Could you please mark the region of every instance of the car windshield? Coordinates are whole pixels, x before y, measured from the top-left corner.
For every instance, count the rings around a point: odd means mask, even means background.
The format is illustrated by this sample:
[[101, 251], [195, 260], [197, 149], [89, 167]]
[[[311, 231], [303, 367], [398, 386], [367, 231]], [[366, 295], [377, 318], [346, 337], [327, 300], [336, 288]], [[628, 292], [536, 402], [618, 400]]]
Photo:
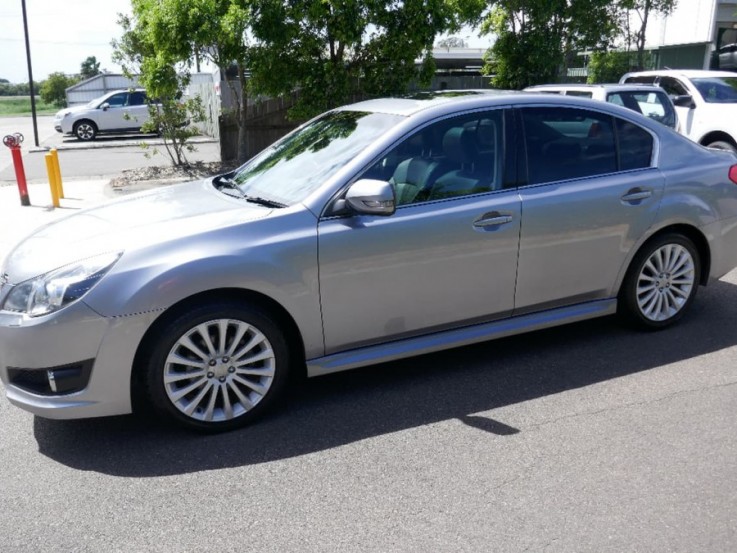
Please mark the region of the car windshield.
[[693, 83], [703, 98], [708, 103], [737, 103], [737, 76], [733, 77], [720, 77], [698, 78], [692, 79]]
[[270, 147], [237, 170], [232, 179], [246, 195], [266, 199], [288, 205], [301, 201], [370, 144], [401, 120], [402, 116], [380, 113], [371, 113], [355, 111], [333, 111], [320, 117]]

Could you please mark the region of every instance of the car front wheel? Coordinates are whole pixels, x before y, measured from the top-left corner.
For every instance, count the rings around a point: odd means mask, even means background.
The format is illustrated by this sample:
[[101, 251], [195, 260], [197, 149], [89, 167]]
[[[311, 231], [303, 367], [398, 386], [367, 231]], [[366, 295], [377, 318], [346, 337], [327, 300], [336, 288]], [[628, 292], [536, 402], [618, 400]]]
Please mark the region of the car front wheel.
[[276, 322], [265, 312], [252, 306], [228, 303], [213, 303], [198, 307], [179, 316], [166, 324], [151, 352], [148, 362], [146, 381], [149, 399], [157, 409], [186, 427], [207, 431], [223, 431], [243, 426], [258, 417], [276, 401], [285, 387], [290, 359], [286, 341]]
[[626, 277], [619, 298], [619, 312], [625, 319], [639, 327], [649, 329], [659, 329], [671, 325], [681, 318], [696, 295], [701, 267], [697, 249], [691, 240], [681, 234], [666, 234], [655, 239], [643, 246], [634, 259]]
[[81, 121], [76, 123], [73, 130], [76, 137], [80, 140], [85, 141], [94, 140], [97, 134], [97, 128], [95, 124], [90, 121]]

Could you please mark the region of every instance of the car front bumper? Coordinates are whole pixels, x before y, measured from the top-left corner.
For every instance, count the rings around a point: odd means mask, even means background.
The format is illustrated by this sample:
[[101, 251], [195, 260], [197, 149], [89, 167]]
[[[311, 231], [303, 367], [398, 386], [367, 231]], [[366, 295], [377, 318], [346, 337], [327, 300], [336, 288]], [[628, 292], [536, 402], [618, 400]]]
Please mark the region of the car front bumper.
[[6, 396], [12, 404], [45, 418], [68, 419], [126, 414], [131, 412], [131, 372], [136, 350], [154, 315], [146, 314], [128, 317], [109, 318], [100, 316], [80, 301], [55, 313], [35, 318], [0, 310], [0, 378], [6, 389]]

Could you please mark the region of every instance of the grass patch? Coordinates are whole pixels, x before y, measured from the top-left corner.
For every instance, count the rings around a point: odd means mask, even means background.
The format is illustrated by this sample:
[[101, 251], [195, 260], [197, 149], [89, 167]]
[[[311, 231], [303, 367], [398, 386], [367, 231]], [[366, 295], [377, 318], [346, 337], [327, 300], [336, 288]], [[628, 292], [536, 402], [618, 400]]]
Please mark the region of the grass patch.
[[[0, 117], [5, 116], [31, 116], [31, 103], [30, 96], [0, 96]], [[58, 111], [58, 108], [52, 104], [47, 104], [38, 97], [36, 99], [36, 110], [38, 115], [52, 115]]]

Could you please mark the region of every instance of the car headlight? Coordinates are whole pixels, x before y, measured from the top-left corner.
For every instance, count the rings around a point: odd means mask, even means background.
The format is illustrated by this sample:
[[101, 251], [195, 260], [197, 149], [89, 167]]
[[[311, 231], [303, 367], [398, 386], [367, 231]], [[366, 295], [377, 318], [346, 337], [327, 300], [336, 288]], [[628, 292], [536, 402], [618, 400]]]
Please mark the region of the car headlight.
[[25, 313], [32, 317], [42, 316], [58, 310], [74, 302], [82, 297], [108, 272], [121, 256], [122, 252], [108, 253], [85, 259], [65, 266], [16, 285], [7, 296], [2, 306], [2, 310]]

